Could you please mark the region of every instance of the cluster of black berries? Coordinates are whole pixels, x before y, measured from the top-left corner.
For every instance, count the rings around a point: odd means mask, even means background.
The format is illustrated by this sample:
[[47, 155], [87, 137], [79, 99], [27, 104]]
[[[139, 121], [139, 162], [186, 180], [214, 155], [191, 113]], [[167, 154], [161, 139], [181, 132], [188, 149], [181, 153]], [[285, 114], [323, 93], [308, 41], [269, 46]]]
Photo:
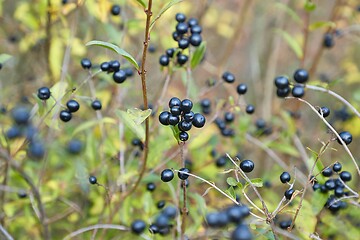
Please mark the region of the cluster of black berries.
[[202, 128], [205, 124], [206, 119], [202, 114], [198, 113], [194, 113], [192, 110], [193, 104], [191, 100], [187, 99], [181, 101], [178, 97], [174, 97], [170, 99], [170, 100], [168, 105], [171, 111], [164, 111], [159, 115], [159, 119], [160, 123], [164, 125], [168, 125], [177, 126], [180, 131], [179, 136], [180, 141], [184, 142], [188, 140], [189, 136], [187, 132], [192, 128], [192, 126], [198, 128]]
[[[181, 49], [176, 56], [177, 58], [177, 64], [181, 65], [185, 64], [188, 60], [188, 56], [182, 53], [182, 49], [183, 50], [187, 49], [190, 45], [197, 47], [201, 44], [202, 40], [201, 33], [203, 28], [199, 24], [197, 19], [191, 18], [186, 22], [186, 16], [182, 13], [177, 13], [175, 18], [177, 22], [176, 29], [172, 34], [173, 38], [178, 44], [178, 49]], [[173, 58], [174, 54], [176, 50], [175, 48], [171, 48], [166, 50], [166, 54], [160, 56], [159, 63], [163, 66], [168, 66], [171, 58]]]
[[29, 142], [27, 150], [27, 154], [30, 158], [37, 159], [42, 159], [45, 154], [45, 147], [42, 141], [37, 137], [38, 130], [32, 125], [30, 117], [30, 112], [28, 108], [23, 106], [19, 106], [14, 108], [11, 112], [11, 116], [13, 121], [11, 128], [6, 131], [5, 135], [9, 140], [18, 138], [25, 137]]
[[214, 228], [222, 228], [226, 227], [230, 223], [236, 224], [236, 228], [232, 231], [230, 239], [233, 240], [250, 240], [254, 238], [248, 226], [244, 222], [245, 218], [250, 215], [250, 211], [248, 207], [244, 205], [238, 206], [240, 205], [232, 205], [222, 211], [206, 214], [206, 222], [209, 227]]
[[[170, 169], [164, 169], [161, 173], [161, 180], [164, 182], [170, 182], [174, 177], [174, 172]], [[188, 179], [189, 175], [186, 173], [190, 173], [190, 170], [187, 168], [180, 168], [178, 174], [179, 179], [183, 180], [184, 181]]]
[[331, 212], [335, 212], [346, 207], [346, 203], [342, 201], [338, 201], [338, 199], [344, 196], [348, 196], [351, 192], [346, 191], [343, 182], [347, 182], [351, 181], [352, 177], [351, 173], [347, 171], [341, 171], [342, 167], [341, 163], [336, 162], [332, 167], [333, 168], [328, 167], [323, 170], [322, 173], [323, 176], [328, 178], [332, 176], [334, 172], [338, 174], [339, 178], [331, 178], [326, 180], [324, 184], [321, 184], [317, 182], [316, 178], [312, 177], [311, 180], [313, 183], [313, 190], [315, 191], [319, 190], [323, 193], [325, 193], [333, 191], [333, 194], [330, 195], [325, 205]]
[[279, 76], [274, 79], [275, 86], [277, 87], [277, 96], [282, 98], [287, 97], [290, 93], [291, 92], [294, 97], [300, 98], [304, 96], [305, 92], [304, 87], [302, 84], [304, 84], [308, 81], [309, 77], [308, 71], [303, 69], [299, 69], [295, 71], [293, 78], [297, 84], [294, 85], [291, 89], [288, 77], [284, 76]]
[[[283, 183], [288, 183], [291, 179], [291, 175], [287, 172], [283, 172], [280, 176], [280, 181]], [[293, 188], [290, 188], [285, 191], [284, 195], [287, 200], [290, 200], [295, 191]]]
[[169, 234], [173, 225], [172, 221], [173, 222], [176, 217], [178, 213], [178, 209], [172, 206], [167, 206], [169, 207], [164, 208], [161, 212], [156, 218], [154, 222], [149, 227], [149, 231], [153, 234], [159, 234], [163, 236]]

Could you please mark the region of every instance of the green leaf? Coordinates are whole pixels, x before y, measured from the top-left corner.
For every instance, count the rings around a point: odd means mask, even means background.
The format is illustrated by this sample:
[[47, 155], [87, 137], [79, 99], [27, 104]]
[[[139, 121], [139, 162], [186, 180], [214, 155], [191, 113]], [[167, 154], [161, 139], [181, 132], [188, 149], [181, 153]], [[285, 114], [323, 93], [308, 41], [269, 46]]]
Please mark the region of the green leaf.
[[128, 113], [124, 111], [120, 110], [116, 110], [115, 112], [118, 117], [124, 122], [125, 126], [126, 126], [139, 138], [143, 141], [144, 141], [145, 137], [145, 131], [143, 126], [139, 124], [136, 124], [132, 118], [132, 116]]
[[0, 63], [3, 63], [7, 61], [12, 58], [12, 56], [8, 54], [0, 54]]
[[151, 21], [150, 26], [150, 31], [151, 31], [154, 25], [159, 18], [169, 9], [174, 5], [183, 1], [184, 0], [173, 0], [171, 1], [161, 9], [157, 16]]
[[298, 23], [302, 23], [302, 21], [298, 14], [292, 9], [287, 5], [283, 3], [279, 2], [277, 2], [276, 4], [275, 2], [275, 6], [279, 9], [282, 10], [290, 16], [294, 21]]
[[315, 10], [316, 9], [316, 5], [313, 1], [312, 3], [312, 0], [307, 0], [304, 6], [304, 9], [309, 12], [311, 12]]
[[129, 53], [117, 46], [111, 43], [106, 42], [102, 41], [94, 40], [87, 43], [86, 42], [86, 46], [90, 46], [94, 45], [103, 47], [111, 50], [117, 53], [125, 58], [138, 70], [139, 70], [139, 66], [136, 61]]
[[319, 189], [312, 194], [311, 203], [312, 207], [312, 211], [315, 216], [316, 215], [324, 208], [324, 206], [328, 199], [328, 194], [326, 193], [322, 193]]
[[336, 24], [334, 22], [330, 21], [319, 21], [315, 22], [309, 25], [309, 30], [311, 31], [315, 30], [319, 28], [325, 28], [329, 27], [334, 28], [336, 27]]
[[263, 187], [263, 180], [260, 178], [253, 178], [255, 179], [250, 179], [251, 183], [256, 187]]
[[307, 239], [310, 234], [314, 233], [317, 221], [316, 215], [312, 213], [312, 203], [310, 203], [306, 200], [304, 199], [302, 203], [302, 207], [298, 215], [297, 219], [295, 223], [295, 226], [304, 239]]
[[241, 191], [243, 188], [243, 186], [241, 182], [237, 182], [237, 186]]
[[236, 194], [234, 189], [231, 185], [225, 192], [229, 194], [233, 199], [236, 199]]
[[233, 186], [237, 186], [238, 182], [232, 177], [228, 177], [226, 181], [228, 184], [228, 185]]
[[287, 154], [291, 156], [297, 157], [299, 156], [299, 152], [298, 151], [295, 147], [290, 144], [284, 141], [279, 143], [275, 142], [271, 142], [267, 144], [266, 145], [270, 148], [274, 150], [276, 150], [282, 153], [283, 153]]
[[280, 34], [282, 36], [289, 46], [294, 52], [299, 59], [303, 57], [303, 54], [302, 49], [298, 41], [295, 39], [289, 34], [287, 32], [280, 29], [276, 29], [275, 32], [276, 33]]
[[131, 108], [133, 109], [128, 109], [127, 112], [133, 121], [138, 125], [145, 121], [145, 119], [149, 117], [151, 115], [152, 111], [151, 109], [143, 110], [136, 108]]
[[178, 141], [176, 142], [180, 142], [179, 135], [180, 131], [177, 125], [176, 126], [172, 126], [172, 124], [170, 127], [173, 133], [174, 138]]
[[104, 123], [115, 124], [116, 122], [113, 118], [105, 117], [99, 120], [98, 119], [87, 121], [81, 124], [77, 127], [75, 129], [72, 133], [73, 137], [74, 136], [80, 132], [81, 132], [94, 126], [99, 124]]
[[146, 8], [146, 5], [144, 1], [142, 0], [136, 0], [136, 2], [137, 2], [142, 6], [145, 8]]
[[206, 51], [206, 42], [204, 41], [199, 45], [201, 46], [197, 47], [193, 54], [191, 61], [191, 68], [194, 69], [200, 63], [203, 58]]

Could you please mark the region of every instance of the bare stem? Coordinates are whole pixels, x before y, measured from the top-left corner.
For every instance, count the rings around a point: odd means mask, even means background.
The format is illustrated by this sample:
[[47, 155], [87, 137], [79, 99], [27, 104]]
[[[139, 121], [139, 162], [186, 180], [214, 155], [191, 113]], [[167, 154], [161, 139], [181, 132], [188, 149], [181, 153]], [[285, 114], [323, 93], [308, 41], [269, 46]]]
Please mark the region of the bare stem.
[[124, 231], [129, 231], [129, 228], [126, 227], [121, 225], [107, 224], [96, 224], [98, 225], [94, 225], [82, 228], [75, 231], [64, 237], [64, 240], [68, 240], [72, 238], [85, 232], [97, 229], [112, 229]]

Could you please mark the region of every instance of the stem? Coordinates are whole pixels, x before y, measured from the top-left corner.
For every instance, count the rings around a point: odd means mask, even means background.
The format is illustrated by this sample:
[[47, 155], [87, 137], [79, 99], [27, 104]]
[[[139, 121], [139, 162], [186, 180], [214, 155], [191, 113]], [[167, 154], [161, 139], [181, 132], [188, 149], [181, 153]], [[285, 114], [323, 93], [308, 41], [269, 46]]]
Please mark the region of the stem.
[[319, 117], [327, 126], [336, 136], [338, 141], [340, 141], [343, 146], [348, 154], [351, 158], [356, 168], [358, 174], [360, 177], [360, 170], [358, 165], [356, 161], [351, 152], [345, 143], [334, 128], [329, 124], [326, 120], [315, 108], [315, 107], [310, 104], [310, 103], [303, 99], [299, 98], [289, 97], [284, 98], [287, 99], [295, 99], [308, 105]]
[[358, 117], [360, 118], [360, 114], [358, 110], [353, 106], [345, 99], [340, 95], [332, 91], [331, 90], [316, 86], [310, 85], [304, 85], [305, 88], [313, 90], [327, 93], [333, 96], [339, 100], [352, 110], [357, 116]]
[[6, 230], [1, 224], [0, 226], [0, 231], [5, 238], [7, 240], [13, 240], [14, 239]]
[[90, 231], [96, 229], [114, 229], [124, 231], [128, 231], [130, 230], [126, 227], [121, 225], [107, 224], [96, 224], [98, 225], [94, 225], [82, 228], [75, 231], [64, 237], [64, 240], [67, 240], [72, 238], [76, 236], [85, 232]]
[[303, 69], [305, 65], [306, 53], [308, 39], [309, 27], [309, 22], [310, 14], [307, 10], [305, 13], [304, 24], [303, 32], [304, 32], [303, 48], [302, 50], [303, 54], [301, 61], [301, 66]]
[[50, 65], [50, 58], [51, 40], [52, 39], [51, 32], [51, 25], [52, 27], [51, 18], [51, 11], [52, 5], [51, 0], [47, 0], [47, 10], [46, 29], [46, 40], [45, 51], [47, 62], [47, 67], [48, 77], [50, 78], [51, 82], [54, 80]]

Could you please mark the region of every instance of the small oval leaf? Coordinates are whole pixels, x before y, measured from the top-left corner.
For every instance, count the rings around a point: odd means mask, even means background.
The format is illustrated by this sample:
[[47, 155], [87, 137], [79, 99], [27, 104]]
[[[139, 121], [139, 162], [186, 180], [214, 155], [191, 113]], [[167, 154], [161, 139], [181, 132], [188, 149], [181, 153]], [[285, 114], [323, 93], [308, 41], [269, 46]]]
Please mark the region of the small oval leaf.
[[196, 66], [200, 65], [199, 64], [203, 58], [206, 51], [206, 43], [204, 40], [200, 45], [200, 46], [195, 49], [197, 50], [195, 50], [191, 60], [191, 67], [193, 70]]
[[138, 70], [139, 70], [139, 66], [134, 58], [127, 52], [114, 44], [102, 41], [94, 40], [87, 43], [86, 42], [86, 46], [90, 46], [94, 45], [103, 47], [111, 50], [117, 53], [125, 58]]
[[232, 177], [228, 177], [226, 181], [228, 184], [228, 185], [233, 186], [237, 186], [238, 182]]

